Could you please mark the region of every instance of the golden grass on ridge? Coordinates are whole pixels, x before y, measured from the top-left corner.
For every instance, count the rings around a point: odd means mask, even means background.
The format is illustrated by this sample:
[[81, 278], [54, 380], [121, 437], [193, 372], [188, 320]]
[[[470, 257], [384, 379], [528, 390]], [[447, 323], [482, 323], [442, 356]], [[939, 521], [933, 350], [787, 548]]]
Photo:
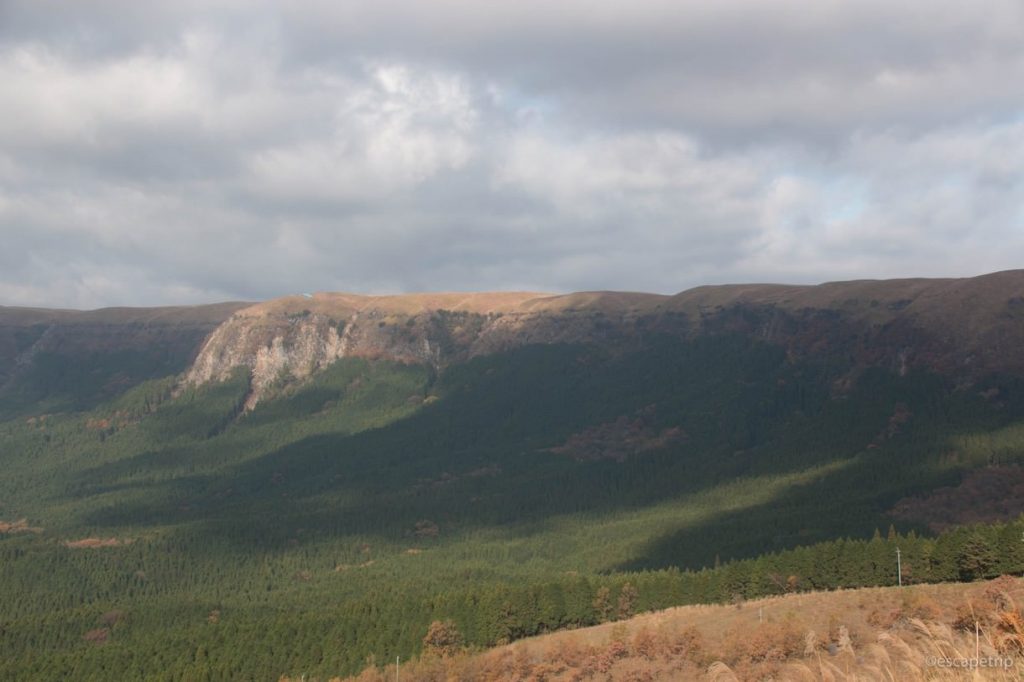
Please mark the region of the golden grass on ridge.
[[[1005, 576], [988, 582], [863, 589], [786, 595], [730, 605], [703, 605], [679, 607], [590, 628], [553, 633], [482, 652], [443, 656], [429, 654], [401, 666], [397, 673], [403, 681], [581, 681], [710, 680], [743, 682], [757, 680], [828, 682], [955, 680], [1024, 680], [1024, 580]], [[382, 682], [395, 679], [395, 666], [369, 667], [351, 681]]]

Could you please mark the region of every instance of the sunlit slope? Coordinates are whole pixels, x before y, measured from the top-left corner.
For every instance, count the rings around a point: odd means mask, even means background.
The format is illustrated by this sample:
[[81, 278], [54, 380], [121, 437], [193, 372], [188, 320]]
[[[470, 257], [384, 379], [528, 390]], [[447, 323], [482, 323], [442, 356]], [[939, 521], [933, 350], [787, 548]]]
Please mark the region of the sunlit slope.
[[[253, 400], [259, 363], [242, 360], [199, 382], [151, 364], [108, 398], [87, 381], [81, 404], [28, 396], [13, 418], [0, 423], [0, 547], [0, 639], [9, 656], [0, 672], [18, 679], [100, 679], [116, 670], [135, 678], [274, 678], [283, 672], [346, 674], [361, 669], [367, 658], [416, 653], [431, 619], [453, 618], [476, 647], [593, 621], [600, 588], [633, 581], [646, 608], [723, 596], [733, 560], [844, 537], [866, 539], [893, 523], [902, 538], [931, 533], [930, 517], [888, 513], [932, 505], [946, 485], [970, 493], [971, 473], [995, 463], [1012, 470], [1024, 455], [1024, 385], [1010, 366], [956, 353], [958, 330], [928, 332], [925, 292], [966, 284], [908, 281], [882, 296], [879, 283], [845, 283], [822, 301], [799, 298], [830, 288], [745, 287], [741, 306], [713, 297], [675, 305], [670, 297], [599, 292], [556, 298], [521, 293], [445, 312], [429, 306], [457, 304], [456, 298], [425, 296], [379, 316], [364, 304], [354, 324], [315, 310], [268, 310], [270, 337], [253, 346], [269, 357], [279, 328], [290, 363], [266, 375], [260, 400]], [[1013, 273], [995, 276], [997, 293], [946, 294], [946, 303], [1002, 298], [1001, 307], [977, 302], [984, 338], [1013, 339]], [[325, 325], [371, 353], [345, 353], [298, 373], [292, 341]], [[698, 590], [673, 570], [717, 566], [724, 571]], [[191, 348], [199, 359], [221, 330], [235, 327], [247, 314], [243, 308]], [[751, 573], [743, 590], [771, 587], [769, 577]], [[936, 564], [929, 576], [950, 580], [949, 566]], [[508, 305], [525, 311], [521, 317], [494, 307]], [[777, 297], [775, 308], [753, 297]]]
[[[542, 636], [474, 655], [463, 652], [444, 655], [429, 652], [419, 660], [403, 665], [397, 674], [404, 679], [458, 679], [486, 681], [541, 678], [554, 681], [580, 679], [615, 681], [644, 679], [727, 680], [934, 680], [1019, 680], [1022, 665], [1024, 587], [1019, 579], [1004, 578], [983, 583], [874, 588], [775, 597], [728, 605], [682, 607], [638, 616], [611, 624]], [[380, 668], [367, 667], [355, 681], [384, 682], [395, 677], [394, 664]]]

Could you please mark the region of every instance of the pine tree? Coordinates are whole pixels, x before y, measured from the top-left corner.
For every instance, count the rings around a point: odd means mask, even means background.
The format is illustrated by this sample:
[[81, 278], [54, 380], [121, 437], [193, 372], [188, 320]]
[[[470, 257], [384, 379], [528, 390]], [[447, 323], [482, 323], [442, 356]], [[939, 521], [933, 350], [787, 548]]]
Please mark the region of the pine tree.
[[979, 533], [975, 532], [963, 543], [957, 556], [957, 563], [960, 573], [960, 577], [965, 580], [976, 580], [984, 577], [997, 564], [997, 556], [990, 542]]

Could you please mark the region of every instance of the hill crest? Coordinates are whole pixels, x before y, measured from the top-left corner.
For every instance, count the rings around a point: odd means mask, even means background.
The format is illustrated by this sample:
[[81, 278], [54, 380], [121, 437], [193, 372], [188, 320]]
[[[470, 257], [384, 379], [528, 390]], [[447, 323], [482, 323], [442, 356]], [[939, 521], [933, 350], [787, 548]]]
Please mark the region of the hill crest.
[[274, 383], [304, 380], [342, 357], [386, 358], [403, 362], [428, 364], [438, 368], [471, 358], [532, 344], [595, 343], [611, 347], [640, 347], [650, 335], [664, 334], [687, 338], [703, 334], [730, 333], [749, 335], [785, 347], [792, 356], [849, 355], [855, 368], [882, 365], [903, 373], [915, 365], [970, 381], [988, 372], [1007, 371], [1024, 374], [1024, 271], [1017, 270], [965, 279], [862, 280], [811, 285], [746, 284], [697, 287], [674, 295], [603, 291], [554, 295], [529, 292], [465, 293], [431, 293], [383, 296], [325, 293], [276, 299], [238, 310], [207, 339], [185, 379], [190, 385], [225, 379], [236, 366], [249, 368], [253, 389], [246, 406], [253, 407]]
[[185, 384], [196, 385], [227, 378], [235, 368], [244, 367], [252, 377], [251, 409], [276, 382], [300, 382], [342, 357], [382, 358], [439, 367], [531, 344], [594, 343], [612, 348], [641, 347], [645, 339], [658, 334], [687, 338], [705, 334], [742, 334], [785, 347], [792, 357], [831, 356], [848, 358], [853, 374], [864, 367], [883, 366], [901, 373], [918, 366], [952, 376], [967, 384], [990, 372], [1024, 373], [1024, 269], [967, 278], [859, 280], [814, 285], [738, 284], [699, 286], [673, 295], [611, 291], [554, 294], [535, 292], [451, 292], [374, 295], [334, 292], [288, 296], [261, 302], [151, 308], [110, 308], [88, 311], [0, 307], [0, 397], [21, 392], [42, 358], [71, 366], [83, 359], [135, 354], [144, 366], [128, 373], [114, 367], [93, 386], [95, 395], [108, 397], [149, 377], [183, 372]]

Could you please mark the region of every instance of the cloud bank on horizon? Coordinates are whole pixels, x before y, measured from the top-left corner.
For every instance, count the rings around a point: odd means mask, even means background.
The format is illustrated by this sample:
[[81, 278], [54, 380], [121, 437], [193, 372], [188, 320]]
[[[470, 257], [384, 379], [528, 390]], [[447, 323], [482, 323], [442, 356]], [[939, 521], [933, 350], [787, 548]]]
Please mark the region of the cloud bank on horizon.
[[1024, 5], [1018, 0], [908, 0], [904, 2], [817, 0], [723, 0], [713, 3], [587, 1], [491, 3], [397, 0], [280, 3], [218, 0], [147, 3], [113, 1], [2, 0], [0, 15], [0, 304], [85, 307], [259, 299], [301, 291], [542, 290], [630, 289], [670, 293], [703, 283], [738, 281], [812, 282], [863, 277], [960, 276], [1021, 266], [1024, 243]]

